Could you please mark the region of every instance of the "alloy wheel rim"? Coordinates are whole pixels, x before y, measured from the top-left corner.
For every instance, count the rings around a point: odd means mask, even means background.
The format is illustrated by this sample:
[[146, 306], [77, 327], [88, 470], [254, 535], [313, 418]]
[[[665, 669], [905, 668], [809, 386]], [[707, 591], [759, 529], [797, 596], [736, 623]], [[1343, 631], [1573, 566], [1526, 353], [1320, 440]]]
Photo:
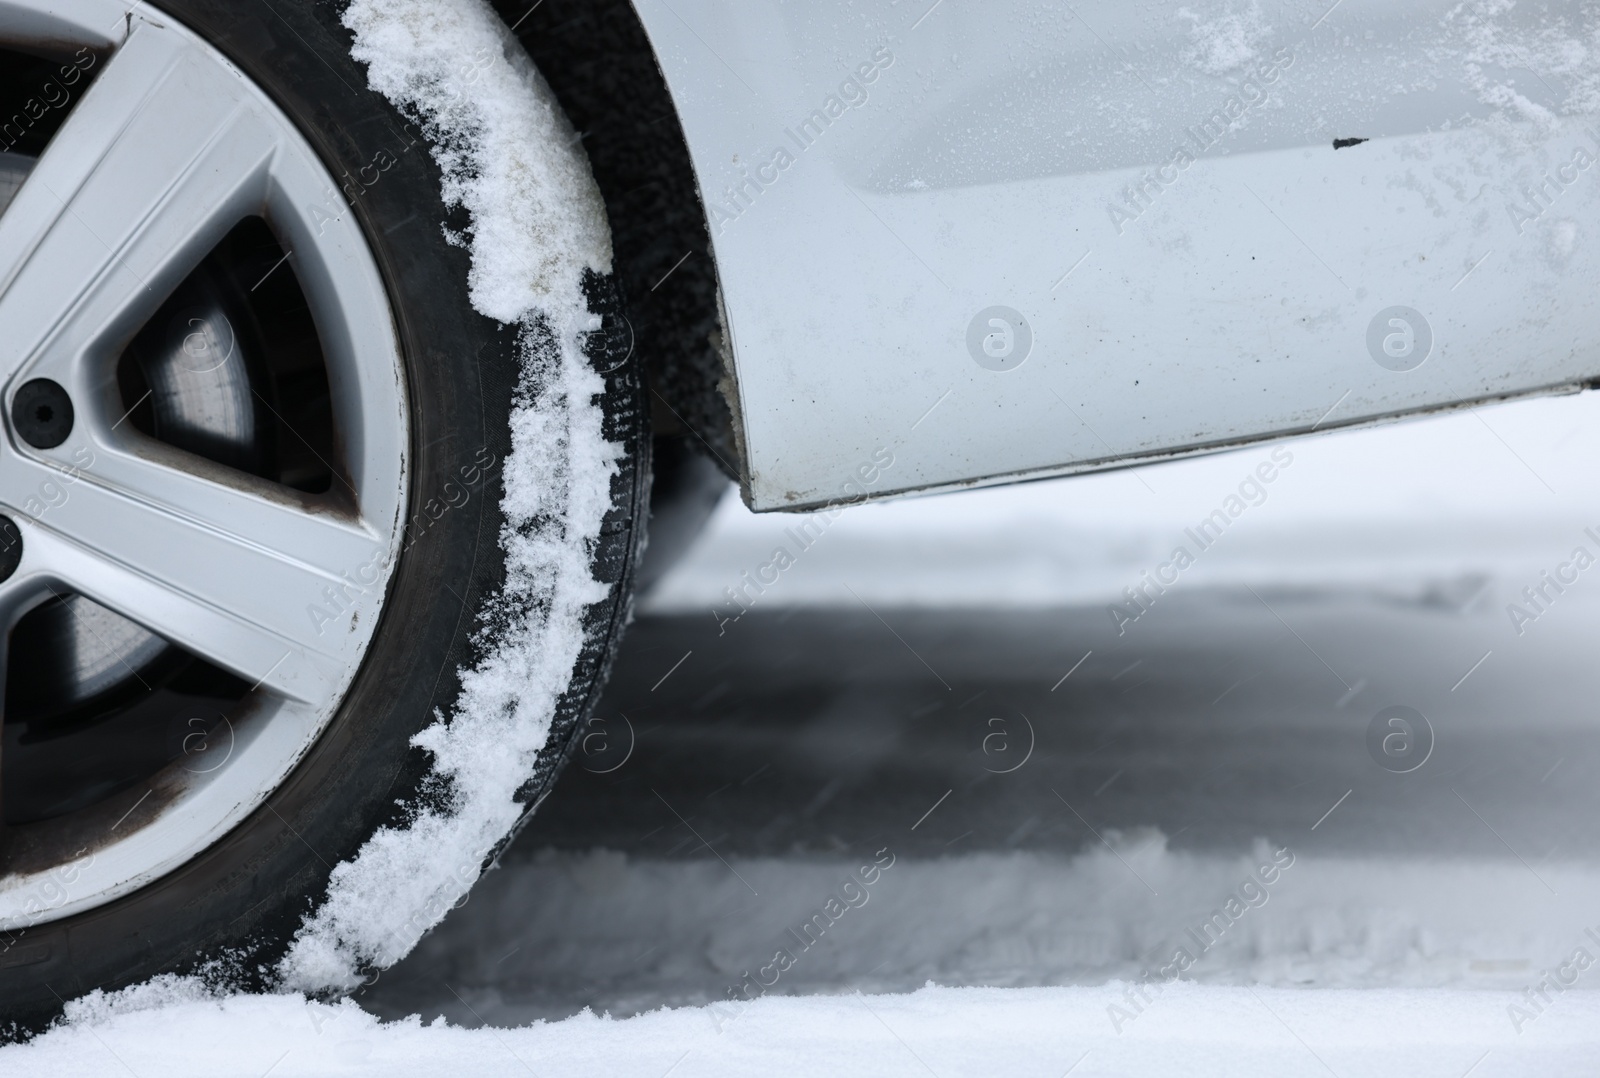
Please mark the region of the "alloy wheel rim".
[[[263, 804], [330, 723], [372, 641], [398, 555], [406, 506], [407, 414], [401, 356], [383, 280], [339, 186], [286, 116], [222, 54], [161, 11], [95, 2], [75, 4], [68, 24], [56, 6], [41, 0], [0, 0], [0, 45], [25, 48], [31, 39], [85, 46], [101, 59], [92, 79], [0, 214], [0, 382], [8, 427], [0, 445], [0, 511], [21, 535], [21, 561], [0, 586], [0, 626], [9, 632], [43, 604], [90, 604], [69, 615], [82, 636], [105, 642], [106, 625], [133, 627], [126, 653], [157, 639], [224, 672], [249, 690], [220, 717], [187, 730], [179, 713], [177, 756], [143, 780], [60, 817], [0, 828], [0, 928], [14, 931], [99, 906], [164, 875], [195, 857]], [[328, 495], [311, 495], [142, 433], [117, 383], [119, 356], [240, 221], [255, 218], [270, 226], [315, 323], [340, 450]], [[71, 427], [59, 444], [23, 437], [13, 410], [22, 386], [53, 382], [72, 403]], [[244, 363], [210, 325], [206, 361]], [[117, 654], [134, 677], [148, 654]], [[87, 625], [97, 607], [115, 619]]]

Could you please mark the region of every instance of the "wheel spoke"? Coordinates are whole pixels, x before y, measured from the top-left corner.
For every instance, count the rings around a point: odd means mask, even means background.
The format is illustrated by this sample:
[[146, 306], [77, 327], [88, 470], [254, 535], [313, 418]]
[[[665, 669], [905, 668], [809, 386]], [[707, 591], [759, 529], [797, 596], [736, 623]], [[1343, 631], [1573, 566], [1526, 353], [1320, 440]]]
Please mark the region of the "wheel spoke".
[[353, 667], [381, 600], [373, 583], [387, 577], [388, 534], [308, 504], [307, 500], [166, 449], [109, 436], [119, 411], [111, 360], [133, 332], [233, 225], [263, 205], [281, 136], [244, 83], [182, 35], [150, 22], [137, 22], [35, 166], [0, 224], [0, 339], [7, 340], [12, 389], [32, 378], [47, 377], [66, 387], [81, 416], [67, 443], [38, 455], [0, 450], [0, 503], [10, 506], [26, 537], [18, 584], [79, 592], [173, 642], [273, 691], [311, 702], [333, 694]]
[[[9, 652], [9, 635], [11, 629], [24, 613], [40, 599], [40, 589], [36, 581], [29, 580], [26, 571], [14, 573], [4, 581], [0, 581], [0, 723], [4, 722], [5, 712], [4, 702]], [[10, 537], [6, 531], [0, 531], [0, 544], [5, 544]]]
[[67, 370], [108, 333], [117, 339], [143, 321], [232, 224], [261, 203], [276, 142], [274, 132], [250, 105], [243, 87], [217, 64], [208, 62], [179, 36], [150, 23], [138, 23], [43, 154], [0, 223], [0, 338], [8, 341], [8, 359], [81, 392], [100, 388], [107, 370], [75, 385]]
[[[348, 209], [342, 189], [361, 170], [363, 190], [398, 162], [399, 147], [360, 170], [370, 115], [322, 100], [313, 115], [281, 108], [278, 87], [257, 84], [209, 40], [166, 12], [100, 0], [0, 0], [0, 37], [93, 49], [93, 80], [78, 81], [41, 130], [55, 129], [0, 217], [0, 506], [22, 535], [21, 560], [0, 584], [0, 697], [8, 670], [18, 695], [8, 773], [23, 776], [8, 801], [20, 809], [4, 845], [7, 878], [0, 880], [0, 927], [13, 929], [74, 916], [146, 885], [210, 847], [261, 807], [335, 720], [375, 639], [396, 567], [412, 478], [409, 384], [395, 307], [372, 248], [392, 242]], [[198, 760], [190, 749], [200, 711], [227, 748]], [[172, 660], [178, 648], [243, 679], [234, 686]], [[329, 494], [304, 493], [315, 456], [335, 477]], [[73, 884], [64, 900], [41, 911], [36, 895], [55, 892], [69, 863]], [[301, 132], [340, 131], [328, 155]], [[296, 52], [291, 38], [271, 44], [273, 65]], [[85, 835], [95, 854], [69, 862]]]
[[[378, 611], [390, 543], [357, 521], [226, 486], [153, 462], [118, 456], [69, 479], [48, 464], [8, 455], [0, 469], [0, 502], [26, 508], [14, 515], [24, 534], [24, 561], [18, 572], [19, 586], [79, 592], [192, 652], [270, 690], [310, 702], [326, 699], [359, 659], [361, 641]], [[53, 493], [47, 502], [30, 496], [41, 488]]]

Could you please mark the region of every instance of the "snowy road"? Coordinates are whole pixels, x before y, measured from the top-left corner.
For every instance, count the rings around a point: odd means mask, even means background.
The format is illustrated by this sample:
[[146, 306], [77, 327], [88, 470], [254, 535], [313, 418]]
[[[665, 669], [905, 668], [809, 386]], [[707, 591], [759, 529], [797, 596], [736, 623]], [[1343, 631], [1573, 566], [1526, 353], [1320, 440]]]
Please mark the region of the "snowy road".
[[[574, 767], [498, 872], [416, 952], [362, 998], [378, 1014], [432, 1013], [511, 1024], [592, 1008], [616, 1013], [719, 998], [782, 947], [799, 950], [798, 930], [863, 862], [888, 849], [895, 866], [778, 980], [773, 992], [906, 991], [924, 984], [1095, 984], [1164, 964], [1247, 879], [1267, 850], [1290, 849], [1294, 862], [1187, 973], [1196, 980], [1320, 986], [1434, 985], [1520, 987], [1600, 929], [1599, 812], [1600, 730], [1566, 722], [1597, 694], [1578, 639], [1564, 660], [1576, 674], [1485, 663], [1472, 696], [1448, 690], [1470, 663], [1477, 616], [1450, 608], [1245, 592], [1178, 600], [1136, 645], [1093, 655], [1052, 692], [1106, 615], [1098, 609], [955, 615], [925, 611], [811, 611], [752, 617], [719, 641], [710, 618], [645, 618], [636, 626], [603, 713], [626, 741], [625, 713], [638, 737], [630, 759], [608, 775]], [[1409, 704], [1430, 718], [1437, 742], [1424, 767], [1405, 775], [1381, 769], [1366, 750], [1367, 725], [1388, 704]], [[620, 744], [581, 762], [600, 770], [621, 762]], [[692, 657], [652, 692], [665, 670], [688, 650]]]
[[[789, 522], [755, 521], [730, 510], [702, 548], [718, 552], [701, 568], [692, 560], [634, 626], [583, 754], [505, 860], [463, 909], [361, 999], [380, 1016], [445, 1013], [455, 1022], [566, 1017], [584, 1006], [619, 1014], [722, 998], [751, 974], [776, 993], [911, 991], [931, 979], [941, 985], [1099, 985], [1166, 966], [1186, 946], [1195, 959], [1185, 978], [1214, 983], [1523, 989], [1583, 946], [1600, 956], [1600, 588], [1546, 589], [1542, 615], [1517, 625], [1506, 611], [1526, 581], [1570, 555], [1567, 535], [1583, 536], [1583, 504], [1594, 482], [1576, 469], [1600, 411], [1587, 397], [1295, 445], [1299, 475], [1258, 518], [1258, 555], [1162, 594], [1134, 624], [1120, 624], [1107, 607], [1149, 559], [1135, 540], [1080, 542], [1078, 569], [1035, 572], [1032, 591], [1006, 581], [1031, 540], [1025, 521], [1053, 512], [1094, 521], [1096, 492], [1067, 484], [969, 496], [976, 508], [1027, 498], [1028, 513], [961, 514], [959, 497], [888, 507], [883, 520], [822, 536], [801, 564], [737, 622], [713, 613], [717, 582], [761, 558]], [[1199, 519], [1238, 473], [1249, 473], [1245, 453], [1146, 472]], [[896, 861], [821, 940], [801, 933], [853, 870], [886, 850]], [[989, 536], [961, 557], [939, 556], [938, 534], [915, 515], [945, 509], [947, 534]], [[1239, 890], [1270, 851], [1293, 857], [1255, 906]], [[1128, 475], [1090, 480], [1139, 508], [1138, 489]], [[986, 579], [999, 601], [938, 596]], [[791, 969], [760, 971], [777, 949], [802, 950]], [[931, 548], [904, 568], [873, 550]], [[918, 602], [905, 601], [907, 577], [929, 575]], [[1414, 463], [1424, 451], [1454, 460], [1449, 470]]]
[[113, 1055], [135, 1074], [489, 1074], [990, 1073], [1593, 1074], [1600, 1036], [1600, 810], [1599, 664], [1600, 578], [1570, 565], [1600, 523], [1600, 403], [1592, 395], [1292, 444], [1295, 462], [1173, 585], [1131, 608], [1126, 593], [1251, 472], [1262, 453], [1243, 453], [1117, 475], [851, 511], [733, 621], [725, 590], [771, 556], [793, 519], [756, 519], [729, 505], [689, 561], [642, 607], [580, 756], [501, 864], [415, 953], [338, 1009], [282, 997], [182, 1002], [159, 994], [78, 1008], [81, 1020], [25, 1049], [0, 1049], [0, 1074], [102, 1073]]

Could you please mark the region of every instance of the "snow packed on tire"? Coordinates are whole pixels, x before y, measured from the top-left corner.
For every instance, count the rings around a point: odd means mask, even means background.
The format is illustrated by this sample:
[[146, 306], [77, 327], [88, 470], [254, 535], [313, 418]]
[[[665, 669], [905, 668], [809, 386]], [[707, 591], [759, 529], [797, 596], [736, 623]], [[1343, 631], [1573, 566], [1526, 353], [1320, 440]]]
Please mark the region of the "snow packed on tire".
[[579, 335], [599, 327], [581, 288], [585, 271], [611, 272], [611, 243], [604, 205], [573, 131], [543, 80], [487, 4], [477, 0], [355, 0], [342, 16], [373, 89], [421, 123], [443, 175], [443, 202], [470, 214], [470, 227], [455, 239], [470, 248], [469, 300], [478, 312], [521, 329], [522, 380], [511, 410], [512, 452], [506, 461], [501, 544], [507, 562], [505, 587], [484, 613], [498, 615], [482, 659], [462, 676], [456, 705], [412, 740], [433, 757], [426, 789], [450, 791], [444, 805], [416, 803], [405, 826], [382, 828], [332, 873], [327, 893], [305, 919], [275, 973], [283, 988], [309, 992], [349, 990], [361, 982], [363, 969], [387, 967], [402, 958], [472, 887], [489, 852], [509, 834], [527, 809], [516, 797], [546, 746], [557, 704], [571, 681], [584, 639], [584, 611], [608, 596], [608, 586], [595, 580], [590, 565], [621, 449], [602, 434], [604, 382], [584, 358]]

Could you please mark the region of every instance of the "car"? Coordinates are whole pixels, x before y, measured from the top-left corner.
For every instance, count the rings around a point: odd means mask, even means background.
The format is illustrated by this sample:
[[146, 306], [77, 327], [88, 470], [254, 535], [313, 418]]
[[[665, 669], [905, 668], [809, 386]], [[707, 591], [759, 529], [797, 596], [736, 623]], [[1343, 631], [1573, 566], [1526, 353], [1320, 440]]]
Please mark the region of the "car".
[[[399, 959], [458, 903], [534, 810], [577, 745], [638, 592], [670, 567], [731, 483], [752, 510], [824, 514], [871, 499], [1091, 472], [1597, 384], [1600, 265], [1586, 235], [1600, 215], [1600, 27], [1587, 5], [1194, 0], [1077, 7], [1040, 0], [816, 0], [806, 5], [724, 0], [153, 0], [0, 0], [0, 609], [7, 630], [0, 777], [0, 1021], [37, 1029], [74, 996], [178, 972], [252, 988], [347, 993]], [[720, 619], [742, 612], [761, 582], [732, 581]]]

